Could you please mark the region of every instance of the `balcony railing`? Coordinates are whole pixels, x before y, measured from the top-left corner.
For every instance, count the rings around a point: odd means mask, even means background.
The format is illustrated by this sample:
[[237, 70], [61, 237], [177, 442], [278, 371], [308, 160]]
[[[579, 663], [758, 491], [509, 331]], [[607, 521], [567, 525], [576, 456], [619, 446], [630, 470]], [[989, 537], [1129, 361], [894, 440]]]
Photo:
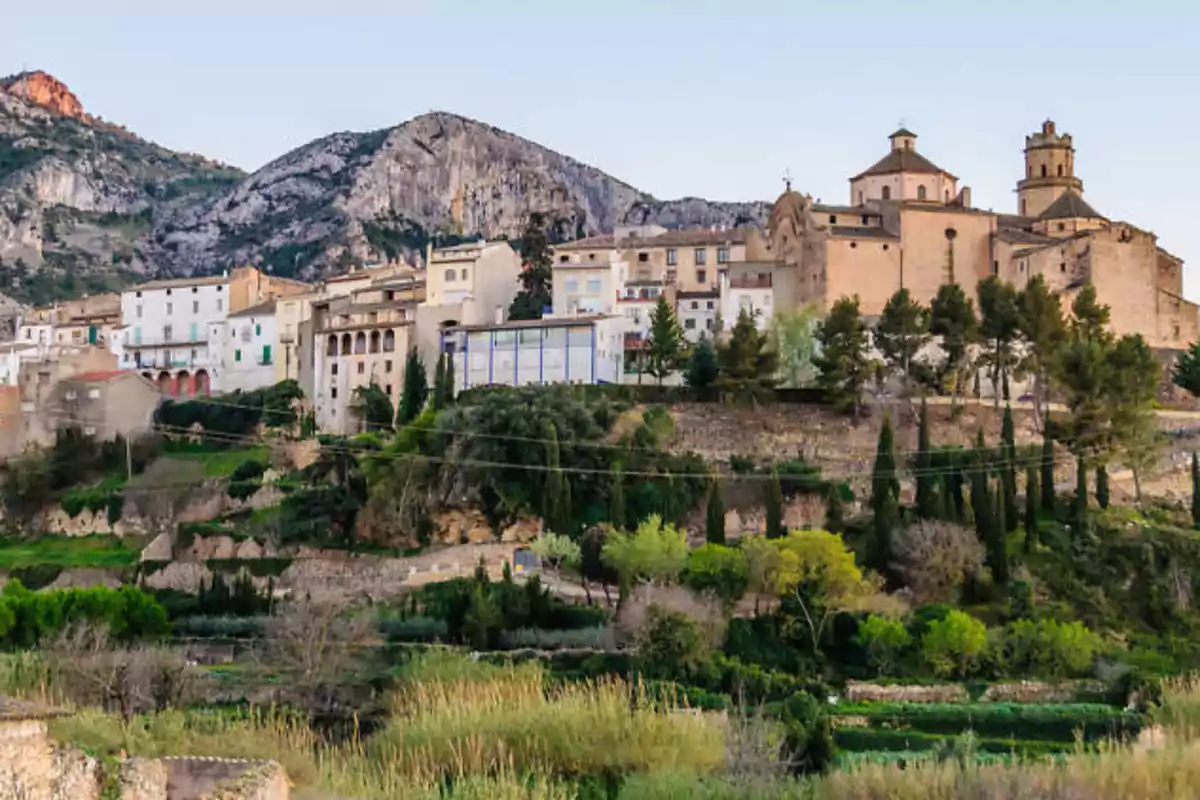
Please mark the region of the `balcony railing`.
[[772, 275], [749, 276], [741, 276], [730, 278], [729, 284], [730, 288], [737, 289], [762, 289], [771, 288], [773, 284]]

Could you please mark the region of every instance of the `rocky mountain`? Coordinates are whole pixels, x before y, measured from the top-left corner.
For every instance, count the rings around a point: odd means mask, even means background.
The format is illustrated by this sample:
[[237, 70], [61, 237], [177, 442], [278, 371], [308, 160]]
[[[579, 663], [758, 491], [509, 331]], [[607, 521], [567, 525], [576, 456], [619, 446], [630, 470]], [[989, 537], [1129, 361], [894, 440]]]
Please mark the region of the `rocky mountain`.
[[65, 283], [69, 274], [111, 278], [114, 272], [186, 274], [251, 263], [281, 275], [320, 276], [360, 263], [420, 257], [427, 243], [478, 237], [518, 236], [529, 211], [545, 212], [559, 240], [606, 232], [621, 224], [660, 224], [670, 228], [762, 224], [766, 203], [718, 203], [696, 198], [662, 201], [579, 161], [494, 127], [450, 113], [428, 113], [385, 131], [333, 134], [292, 151], [249, 176], [203, 158], [170, 152], [89, 115], [65, 86], [41, 72], [0, 80], [0, 261], [11, 269], [0, 271], [0, 292], [17, 258], [31, 270], [50, 268]]

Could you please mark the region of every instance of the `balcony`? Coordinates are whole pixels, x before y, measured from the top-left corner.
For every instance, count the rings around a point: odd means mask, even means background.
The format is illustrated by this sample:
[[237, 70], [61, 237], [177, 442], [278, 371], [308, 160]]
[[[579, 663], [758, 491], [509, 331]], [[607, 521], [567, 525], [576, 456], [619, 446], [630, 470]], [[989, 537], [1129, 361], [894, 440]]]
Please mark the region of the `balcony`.
[[731, 289], [767, 289], [772, 288], [773, 283], [771, 274], [761, 274], [756, 276], [739, 276], [730, 278], [729, 285]]

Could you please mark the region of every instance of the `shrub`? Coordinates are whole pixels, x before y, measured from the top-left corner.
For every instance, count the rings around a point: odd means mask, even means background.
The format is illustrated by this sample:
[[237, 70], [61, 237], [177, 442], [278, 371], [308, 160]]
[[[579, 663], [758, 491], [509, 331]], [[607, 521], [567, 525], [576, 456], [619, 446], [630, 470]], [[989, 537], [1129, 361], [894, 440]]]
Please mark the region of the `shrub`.
[[262, 616], [197, 615], [176, 619], [172, 624], [172, 631], [176, 636], [202, 638], [258, 638], [264, 635], [266, 628], [266, 617]]
[[742, 550], [718, 544], [708, 543], [688, 553], [687, 565], [683, 578], [684, 583], [695, 591], [712, 594], [728, 607], [736, 603], [745, 594], [749, 581], [749, 572], [746, 557]]
[[449, 640], [449, 628], [445, 620], [424, 616], [415, 616], [402, 619], [397, 618], [385, 619], [380, 622], [380, 630], [389, 641], [396, 642], [440, 642]]
[[805, 692], [798, 692], [785, 700], [781, 709], [780, 717], [785, 727], [784, 754], [789, 770], [792, 774], [804, 774], [824, 771], [834, 759], [835, 751], [833, 736], [827, 709], [820, 700]]
[[887, 673], [895, 664], [901, 652], [911, 644], [911, 636], [900, 621], [887, 618], [872, 614], [859, 625], [857, 641], [867, 652], [868, 658], [881, 674]]
[[938, 676], [956, 675], [964, 678], [971, 673], [986, 650], [988, 643], [986, 626], [982, 622], [963, 612], [955, 610], [950, 612], [943, 620], [931, 622], [921, 641], [922, 653], [926, 661]]
[[608, 631], [602, 627], [557, 630], [522, 629], [503, 633], [500, 637], [500, 646], [508, 649], [531, 648], [542, 650], [575, 649], [606, 649], [610, 644]]
[[952, 735], [969, 729], [985, 737], [1073, 742], [1077, 733], [1089, 742], [1114, 737], [1127, 738], [1137, 733], [1145, 723], [1145, 716], [1104, 704], [1093, 703], [930, 703], [879, 702], [875, 703], [843, 703], [836, 707], [836, 718], [865, 717], [871, 729], [909, 729], [927, 734]]
[[922, 520], [894, 534], [892, 538], [893, 561], [892, 567], [901, 580], [912, 590], [914, 598], [918, 603], [951, 602], [957, 599], [965, 578], [977, 574], [981, 569], [984, 558], [983, 547], [974, 531], [946, 521]]
[[160, 636], [168, 631], [168, 620], [164, 609], [152, 596], [137, 587], [125, 586], [118, 589], [95, 587], [84, 589], [66, 589], [32, 592], [16, 580], [10, 580], [0, 594], [0, 644], [25, 648], [35, 646], [49, 636], [57, 634], [73, 623], [91, 623], [105, 626], [112, 637], [127, 641]]
[[699, 670], [709, 656], [709, 646], [699, 625], [684, 614], [666, 609], [656, 604], [651, 604], [647, 610], [645, 623], [638, 632], [638, 651], [640, 664], [648, 675], [673, 679], [685, 677]]
[[1091, 668], [1096, 653], [1100, 647], [1100, 637], [1079, 622], [1059, 622], [1048, 619], [1035, 621], [1020, 619], [1010, 625], [1007, 632], [1007, 648], [1011, 665], [1028, 669], [1033, 672], [1057, 678], [1084, 673]]

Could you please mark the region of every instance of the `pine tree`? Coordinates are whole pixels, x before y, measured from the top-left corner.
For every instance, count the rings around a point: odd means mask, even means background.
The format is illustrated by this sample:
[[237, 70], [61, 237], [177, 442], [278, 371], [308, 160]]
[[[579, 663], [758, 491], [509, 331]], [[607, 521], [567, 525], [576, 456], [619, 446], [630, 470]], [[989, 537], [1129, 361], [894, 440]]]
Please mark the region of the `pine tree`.
[[773, 467], [769, 485], [765, 513], [765, 534], [769, 539], [781, 538], [784, 534], [782, 518], [782, 493], [777, 471]]
[[1192, 465], [1192, 486], [1193, 490], [1192, 503], [1192, 514], [1194, 526], [1200, 530], [1200, 461], [1198, 458], [1197, 453], [1193, 452]]
[[1037, 516], [1038, 496], [1038, 483], [1037, 472], [1031, 464], [1026, 469], [1026, 495], [1024, 524], [1025, 534], [1024, 548], [1026, 553], [1033, 553], [1036, 547], [1038, 538]]
[[1055, 490], [1053, 441], [1050, 430], [1049, 419], [1045, 423], [1043, 446], [1040, 466], [1041, 470], [1041, 495], [1040, 499], [1042, 509], [1050, 514], [1055, 513], [1056, 494]]
[[721, 389], [736, 394], [755, 398], [761, 392], [772, 389], [777, 383], [776, 375], [778, 364], [777, 354], [769, 346], [767, 333], [758, 331], [753, 316], [743, 308], [726, 342], [718, 347], [719, 376], [716, 382]]
[[706, 513], [706, 539], [709, 543], [725, 545], [725, 512], [718, 481], [714, 478], [710, 483]]
[[409, 423], [419, 415], [424, 407], [428, 398], [429, 390], [425, 366], [416, 348], [412, 347], [406, 359], [403, 380], [402, 394], [398, 405], [396, 422], [397, 426]]
[[908, 289], [900, 288], [887, 302], [873, 331], [873, 340], [876, 348], [880, 353], [890, 373], [897, 375], [908, 385], [914, 377], [914, 368], [921, 366], [914, 359], [929, 340], [929, 310], [912, 299]]
[[1195, 342], [1179, 356], [1172, 372], [1173, 383], [1189, 392], [1194, 396], [1200, 396], [1200, 342]]
[[860, 313], [858, 296], [851, 298], [843, 297], [835, 303], [825, 320], [818, 325], [817, 334], [820, 349], [813, 361], [819, 372], [817, 383], [831, 404], [844, 413], [852, 411], [857, 419], [862, 390], [872, 372], [869, 356], [869, 342], [867, 326]]
[[649, 338], [647, 346], [648, 372], [657, 378], [660, 387], [664, 378], [675, 370], [684, 352], [685, 340], [674, 311], [664, 295], [660, 294], [654, 309], [651, 313]]
[[1096, 493], [1097, 505], [1102, 509], [1107, 509], [1110, 503], [1109, 490], [1109, 477], [1105, 465], [1101, 464], [1096, 469]]
[[623, 473], [621, 463], [613, 463], [611, 474], [611, 490], [610, 499], [609, 522], [618, 529], [624, 529], [627, 523]]
[[719, 375], [719, 368], [717, 360], [717, 352], [711, 340], [707, 336], [703, 336], [693, 349], [684, 374], [684, 379], [689, 387], [700, 390], [706, 390], [715, 383]]
[[435, 369], [434, 385], [432, 403], [433, 410], [438, 411], [442, 410], [446, 406], [445, 393], [445, 377], [446, 355], [443, 351], [439, 356]]
[[1004, 485], [1006, 532], [1016, 531], [1019, 523], [1016, 502], [1016, 452], [1014, 424], [1011, 407], [1006, 405], [1002, 423], [1002, 457], [1004, 461], [1004, 465], [1001, 475]]
[[872, 487], [871, 506], [873, 514], [874, 548], [873, 559], [880, 570], [887, 569], [891, 561], [891, 536], [899, 524], [899, 485], [894, 452], [894, 439], [890, 417], [885, 414], [878, 440], [876, 454], [872, 472]]
[[515, 296], [509, 310], [509, 317], [514, 320], [541, 319], [544, 313], [544, 309], [552, 304], [552, 294], [553, 264], [546, 215], [542, 212], [531, 212], [522, 233], [520, 252], [522, 271], [518, 277], [522, 287]]
[[941, 338], [940, 342], [945, 358], [940, 370], [940, 381], [944, 389], [950, 392], [956, 399], [962, 392], [962, 378], [966, 367], [969, 348], [977, 337], [978, 323], [972, 303], [966, 296], [961, 286], [955, 283], [944, 283], [939, 289], [930, 307], [930, 329], [932, 334]]
[[933, 519], [939, 517], [939, 506], [936, 487], [937, 479], [934, 474], [929, 432], [928, 414], [926, 400], [922, 398], [919, 421], [918, 436], [918, 451], [915, 458], [916, 484], [916, 499], [918, 516], [924, 519]]

